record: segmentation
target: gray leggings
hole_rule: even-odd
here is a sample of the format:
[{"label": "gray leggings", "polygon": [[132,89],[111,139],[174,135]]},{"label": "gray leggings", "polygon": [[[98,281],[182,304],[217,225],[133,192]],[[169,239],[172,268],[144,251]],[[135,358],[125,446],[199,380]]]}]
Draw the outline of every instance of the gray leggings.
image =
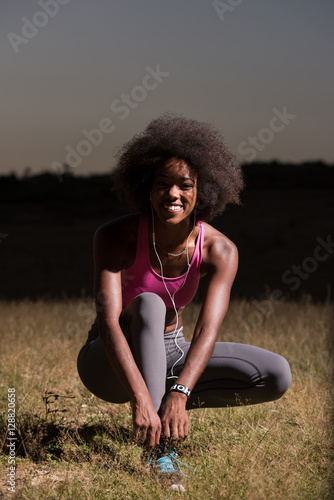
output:
[{"label": "gray leggings", "polygon": [[[239,343],[217,342],[212,355],[204,371],[193,390],[187,404],[187,409],[202,407],[221,407],[260,403],[277,399],[283,395],[291,384],[291,374],[289,365],[286,359],[279,355],[257,347]],[[181,372],[190,344],[186,342],[180,328],[175,343],[175,332],[164,335],[166,306],[160,297],[152,293],[143,293],[135,298],[123,311],[120,318],[120,324],[129,344],[135,360],[149,390],[154,406],[158,410],[165,392],[176,380],[165,378],[174,364],[173,372],[176,376]],[[99,398],[112,403],[123,403],[129,401],[129,397],[113,369],[98,335],[98,328],[96,320],[89,333],[88,340],[79,352],[77,364],[80,377],[87,389]],[[185,354],[179,361],[181,354],[180,347]]]}]

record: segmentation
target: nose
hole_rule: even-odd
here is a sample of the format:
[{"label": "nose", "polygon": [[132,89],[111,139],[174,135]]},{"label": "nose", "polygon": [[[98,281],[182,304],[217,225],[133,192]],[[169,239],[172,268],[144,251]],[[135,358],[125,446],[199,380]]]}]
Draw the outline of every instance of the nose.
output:
[{"label": "nose", "polygon": [[170,187],[168,190],[168,193],[171,198],[176,198],[178,197],[178,193],[179,191],[177,186],[175,185],[171,186]]}]

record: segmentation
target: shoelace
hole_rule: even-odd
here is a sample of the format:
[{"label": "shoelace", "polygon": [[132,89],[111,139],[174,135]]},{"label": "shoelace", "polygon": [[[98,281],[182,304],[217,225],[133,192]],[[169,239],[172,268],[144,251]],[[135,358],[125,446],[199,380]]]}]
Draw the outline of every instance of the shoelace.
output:
[{"label": "shoelace", "polygon": [[[191,471],[194,476],[196,474],[195,473],[192,468],[185,464],[181,461],[177,459],[175,455],[176,455],[174,451],[172,451],[167,455],[163,456],[156,460],[156,462],[155,466],[159,468],[160,468],[161,473],[181,472],[182,475],[188,478],[192,477],[184,473],[180,466],[180,464],[185,467]],[[178,472],[174,467],[173,460],[175,461],[178,468]],[[151,456],[149,460],[149,465],[151,464],[153,457]]]}]

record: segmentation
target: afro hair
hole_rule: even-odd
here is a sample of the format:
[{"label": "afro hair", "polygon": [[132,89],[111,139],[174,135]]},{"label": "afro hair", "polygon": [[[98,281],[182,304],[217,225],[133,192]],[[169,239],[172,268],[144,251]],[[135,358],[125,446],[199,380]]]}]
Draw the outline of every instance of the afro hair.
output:
[{"label": "afro hair", "polygon": [[244,186],[241,168],[236,158],[226,146],[219,131],[209,124],[170,113],[166,113],[151,121],[142,133],[135,136],[121,148],[117,156],[118,161],[113,176],[114,188],[121,196],[125,195],[126,199],[139,211],[147,211],[149,207],[149,197],[156,168],[171,158],[175,158],[185,161],[188,165],[197,175],[198,202],[197,209],[197,217],[203,221],[208,221],[224,211],[227,204],[231,203],[236,204],[240,203],[239,195]]}]

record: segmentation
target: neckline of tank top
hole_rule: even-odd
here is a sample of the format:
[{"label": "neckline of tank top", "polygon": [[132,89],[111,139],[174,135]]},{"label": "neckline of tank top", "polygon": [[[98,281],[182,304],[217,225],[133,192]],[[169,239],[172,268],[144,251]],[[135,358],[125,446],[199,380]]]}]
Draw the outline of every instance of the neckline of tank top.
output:
[{"label": "neckline of tank top", "polygon": [[[148,217],[145,213],[146,217],[145,226],[146,235],[144,233],[144,237],[146,236],[146,246],[148,251],[147,253],[147,257],[149,264],[149,268],[153,275],[162,280],[162,276],[153,269],[150,258],[150,243],[148,231]],[[192,267],[194,263],[194,259],[197,251],[198,254],[201,249],[199,248],[201,241],[200,235],[203,237],[204,228],[201,221],[197,221],[199,227],[199,231],[195,241],[195,247],[190,263],[190,267]],[[171,280],[178,280],[186,276],[187,272],[186,270],[184,273],[178,276],[174,277],[169,277],[164,275],[164,279]]]}]

